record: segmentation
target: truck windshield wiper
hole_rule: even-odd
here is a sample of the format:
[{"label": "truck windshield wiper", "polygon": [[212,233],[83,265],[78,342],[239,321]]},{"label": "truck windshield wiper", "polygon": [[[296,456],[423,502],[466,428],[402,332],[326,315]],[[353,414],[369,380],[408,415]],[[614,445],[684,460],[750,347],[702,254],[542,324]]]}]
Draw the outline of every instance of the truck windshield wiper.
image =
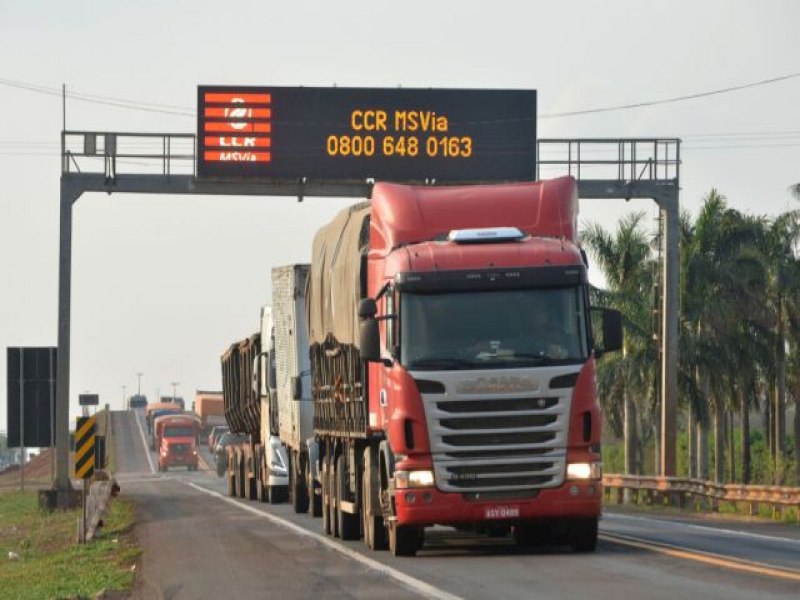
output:
[{"label": "truck windshield wiper", "polygon": [[529,353],[520,353],[516,352],[508,358],[511,360],[522,359],[533,362],[538,365],[550,365],[561,361],[550,357],[545,354]]},{"label": "truck windshield wiper", "polygon": [[429,369],[433,370],[438,369],[452,370],[459,369],[468,369],[473,368],[477,365],[474,362],[462,359],[447,357],[430,357],[418,358],[406,366],[411,369]]}]

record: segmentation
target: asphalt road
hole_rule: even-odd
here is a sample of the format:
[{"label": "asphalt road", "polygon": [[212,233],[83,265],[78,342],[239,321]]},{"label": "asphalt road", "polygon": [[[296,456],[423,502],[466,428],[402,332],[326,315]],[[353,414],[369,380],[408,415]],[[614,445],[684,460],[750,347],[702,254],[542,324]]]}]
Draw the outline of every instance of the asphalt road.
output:
[{"label": "asphalt road", "polygon": [[[136,534],[144,550],[136,597],[170,598],[259,597],[406,598],[410,597],[477,598],[665,598],[717,598],[721,599],[800,598],[800,528],[773,524],[606,512],[601,525],[601,540],[594,554],[572,554],[567,548],[549,547],[523,552],[508,538],[477,538],[442,527],[427,531],[425,546],[415,558],[394,558],[387,552],[371,552],[360,542],[334,541],[321,535],[321,520],[294,514],[288,505],[273,506],[226,497],[225,482],[212,471],[151,473],[139,427],[132,413],[117,413],[113,417],[121,493],[137,502]],[[211,461],[204,446],[204,459]]]}]

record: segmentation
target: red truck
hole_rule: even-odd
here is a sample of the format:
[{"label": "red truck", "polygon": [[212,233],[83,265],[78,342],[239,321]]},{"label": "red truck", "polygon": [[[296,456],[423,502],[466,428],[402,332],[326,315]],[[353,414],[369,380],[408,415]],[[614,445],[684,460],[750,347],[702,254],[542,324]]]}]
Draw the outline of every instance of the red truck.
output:
[{"label": "red truck", "polygon": [[602,353],[621,348],[621,321],[619,312],[590,306],[586,256],[577,241],[578,194],[576,180],[566,177],[542,182],[444,187],[375,184],[371,201],[343,211],[315,235],[306,304],[309,332],[314,417],[324,532],[349,540],[362,536],[371,549],[389,546],[394,555],[414,555],[422,542],[425,527],[439,524],[491,533],[512,533],[520,545],[557,534],[579,551],[594,551],[601,505],[600,409],[595,394],[595,361]]},{"label": "red truck", "polygon": [[166,415],[156,418],[154,424],[154,433],[156,441],[158,454],[158,471],[168,471],[170,467],[184,466],[189,470],[197,470],[199,461],[198,453],[199,443],[200,422],[194,415],[186,414],[182,415]]}]

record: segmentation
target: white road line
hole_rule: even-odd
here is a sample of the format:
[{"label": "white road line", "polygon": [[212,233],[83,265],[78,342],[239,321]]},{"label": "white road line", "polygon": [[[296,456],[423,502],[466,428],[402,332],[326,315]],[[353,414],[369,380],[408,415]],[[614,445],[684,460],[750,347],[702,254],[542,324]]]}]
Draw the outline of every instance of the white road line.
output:
[{"label": "white road line", "polygon": [[249,505],[190,482],[183,482],[187,485],[207,494],[218,498],[234,506],[269,520],[300,535],[310,538],[360,563],[377,572],[392,578],[404,586],[425,597],[446,600],[462,600],[461,597],[449,593],[418,579],[361,554],[325,536],[307,530],[289,521],[277,516],[257,509]]},{"label": "white road line", "polygon": [[[800,545],[800,540],[760,534],[744,531],[713,527],[693,524],[680,521],[668,521],[639,516],[606,513],[602,516],[604,520],[625,519],[652,522],[667,525],[674,526],[678,524],[691,529],[695,529],[707,532],[720,533],[731,535],[781,542],[796,545]],[[615,534],[610,531],[609,534]]]},{"label": "white road line", "polygon": [[150,453],[144,432],[141,423],[139,416],[135,411],[132,411],[133,416],[138,426],[145,453],[149,464],[151,473],[155,473],[155,470]]}]

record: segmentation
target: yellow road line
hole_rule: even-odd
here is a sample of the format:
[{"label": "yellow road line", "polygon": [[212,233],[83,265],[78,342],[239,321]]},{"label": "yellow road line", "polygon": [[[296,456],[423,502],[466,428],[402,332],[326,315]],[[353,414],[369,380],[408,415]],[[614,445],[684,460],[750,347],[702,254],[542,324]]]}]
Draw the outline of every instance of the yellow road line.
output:
[{"label": "yellow road line", "polygon": [[599,537],[604,540],[623,545],[652,551],[675,557],[708,564],[719,567],[796,581],[800,581],[800,571],[792,569],[785,568],[728,557],[712,553],[696,550],[690,550],[666,544],[651,542],[614,534],[602,533]]}]

